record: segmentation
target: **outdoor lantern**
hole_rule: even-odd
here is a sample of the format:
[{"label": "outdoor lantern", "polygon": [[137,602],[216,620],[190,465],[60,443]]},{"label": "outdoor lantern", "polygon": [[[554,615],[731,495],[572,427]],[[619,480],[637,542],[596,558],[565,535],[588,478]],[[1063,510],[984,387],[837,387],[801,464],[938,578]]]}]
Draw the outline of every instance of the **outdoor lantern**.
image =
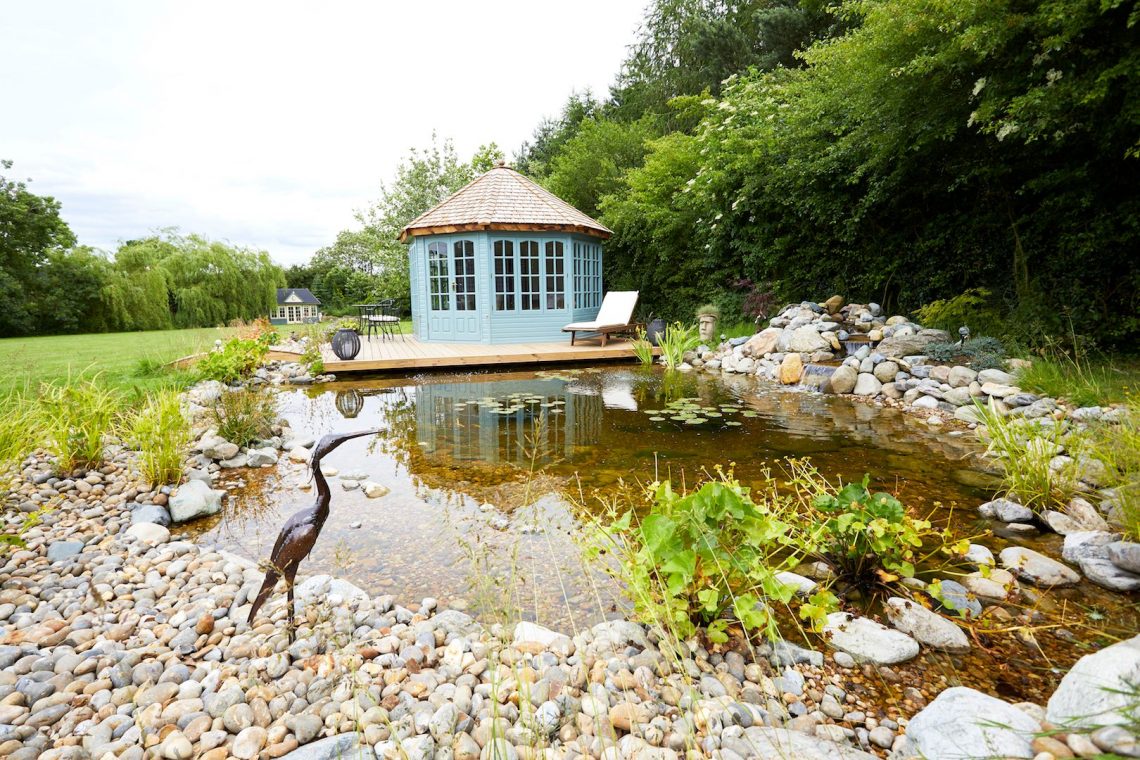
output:
[{"label": "outdoor lantern", "polygon": [[345,391],[338,391],[336,394],[335,405],[338,411],[345,418],[356,418],[363,408],[364,400],[363,396],[357,389],[350,389]]}]

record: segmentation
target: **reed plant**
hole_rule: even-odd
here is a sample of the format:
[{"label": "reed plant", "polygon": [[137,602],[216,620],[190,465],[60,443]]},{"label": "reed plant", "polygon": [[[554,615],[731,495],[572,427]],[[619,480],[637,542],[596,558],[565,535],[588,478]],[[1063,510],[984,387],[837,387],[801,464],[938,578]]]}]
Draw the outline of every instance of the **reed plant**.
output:
[{"label": "reed plant", "polygon": [[1009,497],[1038,512],[1067,504],[1076,491],[1075,462],[1054,459],[1065,448],[1066,440],[1062,426],[1051,418],[1037,420],[1004,416],[995,409],[977,403],[977,408],[983,424],[978,430],[979,437],[987,442],[987,454],[994,458],[1003,471],[1003,489]]},{"label": "reed plant", "polygon": [[210,412],[219,436],[239,446],[246,446],[257,440],[272,436],[272,427],[276,419],[276,401],[272,395],[249,387],[221,392]]},{"label": "reed plant", "polygon": [[122,407],[123,397],[119,392],[105,385],[96,376],[84,379],[48,382],[40,386],[35,411],[36,424],[51,454],[55,457],[57,471],[65,472],[78,468],[91,468],[99,466],[104,460],[105,437],[113,431],[116,418]]},{"label": "reed plant", "polygon": [[181,477],[183,457],[191,436],[190,425],[183,411],[179,392],[173,389],[164,389],[147,394],[138,410],[128,417],[126,433],[140,454],[138,464],[142,476],[153,486],[168,484],[177,484]]},{"label": "reed plant", "polygon": [[638,331],[637,337],[632,343],[632,347],[634,354],[641,364],[645,366],[651,366],[654,360],[654,347],[647,337],[646,331],[642,329]]},{"label": "reed plant", "polygon": [[662,360],[668,370],[675,370],[683,363],[685,354],[695,349],[701,343],[696,325],[685,325],[680,322],[675,322],[664,330],[659,339],[659,344],[662,354]]}]

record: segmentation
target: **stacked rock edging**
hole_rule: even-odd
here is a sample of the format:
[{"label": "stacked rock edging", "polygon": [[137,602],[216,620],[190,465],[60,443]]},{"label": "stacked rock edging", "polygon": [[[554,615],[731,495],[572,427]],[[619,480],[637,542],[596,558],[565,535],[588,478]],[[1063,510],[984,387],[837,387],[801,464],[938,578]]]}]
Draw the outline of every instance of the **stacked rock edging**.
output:
[{"label": "stacked rock edging", "polygon": [[[839,295],[820,303],[806,302],[785,306],[765,329],[750,337],[730,340],[716,348],[700,347],[688,357],[685,368],[749,375],[783,385],[851,397],[858,401],[902,408],[936,426],[954,422],[974,429],[984,422],[979,405],[994,414],[1015,420],[1027,450],[1046,453],[1050,468],[1067,479],[1078,493],[1063,510],[1045,510],[1039,514],[1009,498],[996,499],[978,508],[983,517],[1003,523],[1005,534],[1029,536],[1044,531],[1062,535],[1095,532],[1098,540],[1070,562],[1077,567],[1052,568],[1047,581],[1033,577],[1033,569],[1055,561],[1032,552],[1005,569],[1036,585],[1073,585],[1082,575],[1092,582],[1116,592],[1140,592],[1140,544],[1122,541],[1112,553],[1105,547],[1122,536],[1113,530],[1123,519],[1115,492],[1106,488],[1104,464],[1066,450],[1063,437],[1093,424],[1115,424],[1123,421],[1125,410],[1119,407],[1069,407],[1058,400],[1024,391],[1018,386],[1014,372],[994,368],[977,370],[967,366],[939,364],[923,353],[931,344],[951,341],[947,332],[925,328],[900,315],[886,316],[878,304],[849,304]],[[975,577],[973,586],[992,586]]]}]

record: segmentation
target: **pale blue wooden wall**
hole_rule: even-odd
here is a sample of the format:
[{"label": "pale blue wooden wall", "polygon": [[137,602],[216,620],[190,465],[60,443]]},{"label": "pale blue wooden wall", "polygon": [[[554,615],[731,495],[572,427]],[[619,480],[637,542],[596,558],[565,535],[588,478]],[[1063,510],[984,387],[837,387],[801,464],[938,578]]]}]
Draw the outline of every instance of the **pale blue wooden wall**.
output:
[{"label": "pale blue wooden wall", "polygon": [[[563,233],[524,233],[476,232],[475,233],[413,237],[408,246],[413,327],[413,332],[419,340],[452,342],[457,340],[452,333],[442,337],[433,335],[429,326],[429,286],[427,274],[427,251],[429,242],[438,241],[447,242],[449,252],[456,240],[472,240],[475,248],[476,316],[478,323],[478,343],[497,344],[539,342],[568,340],[568,335],[560,329],[568,323],[593,320],[597,316],[598,307],[574,309],[574,276],[573,247],[575,243],[598,245],[604,259],[604,252],[599,239]],[[495,311],[494,306],[492,250],[494,240],[513,240],[516,256],[516,279],[518,275],[517,257],[520,241],[537,240],[540,245],[540,279],[543,294],[538,310]],[[552,240],[564,243],[566,309],[548,309],[545,296],[546,272],[545,243]]]}]

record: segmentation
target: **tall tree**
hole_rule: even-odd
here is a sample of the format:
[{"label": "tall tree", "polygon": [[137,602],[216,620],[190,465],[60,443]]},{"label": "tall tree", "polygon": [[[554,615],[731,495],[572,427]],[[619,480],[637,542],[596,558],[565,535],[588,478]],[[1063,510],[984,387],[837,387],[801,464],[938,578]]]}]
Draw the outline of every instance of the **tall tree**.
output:
[{"label": "tall tree", "polygon": [[590,91],[571,92],[558,117],[554,118],[547,117],[542,119],[536,128],[530,140],[524,142],[515,155],[515,167],[519,172],[540,180],[548,175],[551,162],[567,142],[575,136],[583,123],[593,118],[599,111],[599,104]]},{"label": "tall tree", "polygon": [[[7,297],[5,308],[0,310],[0,337],[27,334],[35,331],[38,299],[44,295],[39,292],[37,280],[40,270],[47,262],[49,255],[75,245],[75,236],[60,216],[60,205],[53,197],[37,195],[28,190],[26,182],[12,179],[0,173],[0,289]],[[12,161],[2,160],[0,166],[5,172],[12,168]]]}]

